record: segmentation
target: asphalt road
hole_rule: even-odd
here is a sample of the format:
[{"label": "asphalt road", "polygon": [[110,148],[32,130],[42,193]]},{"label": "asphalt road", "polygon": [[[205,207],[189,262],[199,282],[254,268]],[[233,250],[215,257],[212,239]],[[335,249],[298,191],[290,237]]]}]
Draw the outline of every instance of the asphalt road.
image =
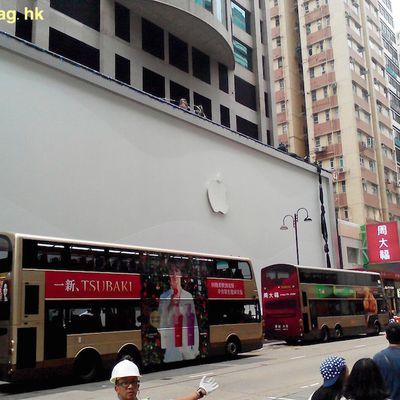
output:
[{"label": "asphalt road", "polygon": [[[262,349],[242,355],[234,360],[215,360],[205,363],[188,365],[178,368],[148,372],[141,378],[140,399],[150,398],[150,400],[168,400],[187,393],[197,388],[201,377],[205,374],[214,376],[221,387],[209,396],[208,400],[305,400],[321,383],[319,368],[320,362],[329,355],[340,355],[346,359],[350,368],[359,358],[370,357],[387,345],[386,338],[382,334],[376,337],[360,337],[345,340],[294,346],[288,346],[282,342],[266,342]],[[10,400],[24,399],[47,400],[62,400],[117,399],[112,386],[108,381],[79,385],[67,380],[62,381],[40,382],[14,385],[0,384],[0,396]]]}]

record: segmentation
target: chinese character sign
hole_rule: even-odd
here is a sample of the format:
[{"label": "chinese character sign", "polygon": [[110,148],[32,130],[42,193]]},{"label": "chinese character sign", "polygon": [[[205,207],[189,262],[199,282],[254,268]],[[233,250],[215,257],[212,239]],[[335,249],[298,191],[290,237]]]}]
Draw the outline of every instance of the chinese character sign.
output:
[{"label": "chinese character sign", "polygon": [[208,278],[207,280],[208,298],[245,298],[244,282],[240,280],[226,279],[212,279]]},{"label": "chinese character sign", "polygon": [[393,221],[389,222],[385,222],[377,224],[370,224],[366,225],[368,248],[369,263],[383,263],[396,261],[400,261],[400,251],[397,221]]},{"label": "chinese character sign", "polygon": [[45,289],[45,297],[56,299],[78,299],[99,298],[104,299],[108,298],[115,299],[140,298],[140,276],[132,274],[87,273],[79,272],[46,272],[45,277],[46,282]]}]

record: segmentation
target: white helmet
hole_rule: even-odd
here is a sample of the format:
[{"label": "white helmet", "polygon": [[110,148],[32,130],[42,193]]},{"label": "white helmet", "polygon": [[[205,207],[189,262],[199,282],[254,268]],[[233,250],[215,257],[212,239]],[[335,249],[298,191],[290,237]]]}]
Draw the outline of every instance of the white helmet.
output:
[{"label": "white helmet", "polygon": [[136,364],[128,360],[123,360],[115,365],[112,371],[110,381],[111,383],[115,384],[117,379],[124,377],[131,377],[129,376],[141,377],[139,370]]}]

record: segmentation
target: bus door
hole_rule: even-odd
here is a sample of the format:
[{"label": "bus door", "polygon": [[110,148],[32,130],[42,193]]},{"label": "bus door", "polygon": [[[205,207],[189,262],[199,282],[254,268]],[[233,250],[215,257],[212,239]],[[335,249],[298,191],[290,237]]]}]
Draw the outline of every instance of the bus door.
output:
[{"label": "bus door", "polygon": [[43,350],[41,345],[43,342],[43,329],[39,329],[43,326],[43,314],[44,292],[40,274],[36,276],[34,272],[25,272],[22,284],[22,292],[21,323],[17,330],[17,369],[28,368],[36,368],[36,360],[42,359]]},{"label": "bus door", "polygon": [[303,326],[304,332],[305,334],[310,332],[310,322],[309,315],[308,310],[309,312],[308,301],[307,293],[304,289],[300,292],[302,293],[302,314]]}]

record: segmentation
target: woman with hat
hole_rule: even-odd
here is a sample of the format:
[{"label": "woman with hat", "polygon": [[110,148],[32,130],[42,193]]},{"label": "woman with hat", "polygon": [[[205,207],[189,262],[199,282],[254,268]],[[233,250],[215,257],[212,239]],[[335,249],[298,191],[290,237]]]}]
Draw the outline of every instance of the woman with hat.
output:
[{"label": "woman with hat", "polygon": [[309,400],[337,400],[341,399],[343,392],[345,383],[348,376],[348,369],[344,358],[335,356],[331,356],[326,359],[321,363],[320,368],[320,372],[323,378],[323,382],[322,386],[315,391],[310,397]]}]

